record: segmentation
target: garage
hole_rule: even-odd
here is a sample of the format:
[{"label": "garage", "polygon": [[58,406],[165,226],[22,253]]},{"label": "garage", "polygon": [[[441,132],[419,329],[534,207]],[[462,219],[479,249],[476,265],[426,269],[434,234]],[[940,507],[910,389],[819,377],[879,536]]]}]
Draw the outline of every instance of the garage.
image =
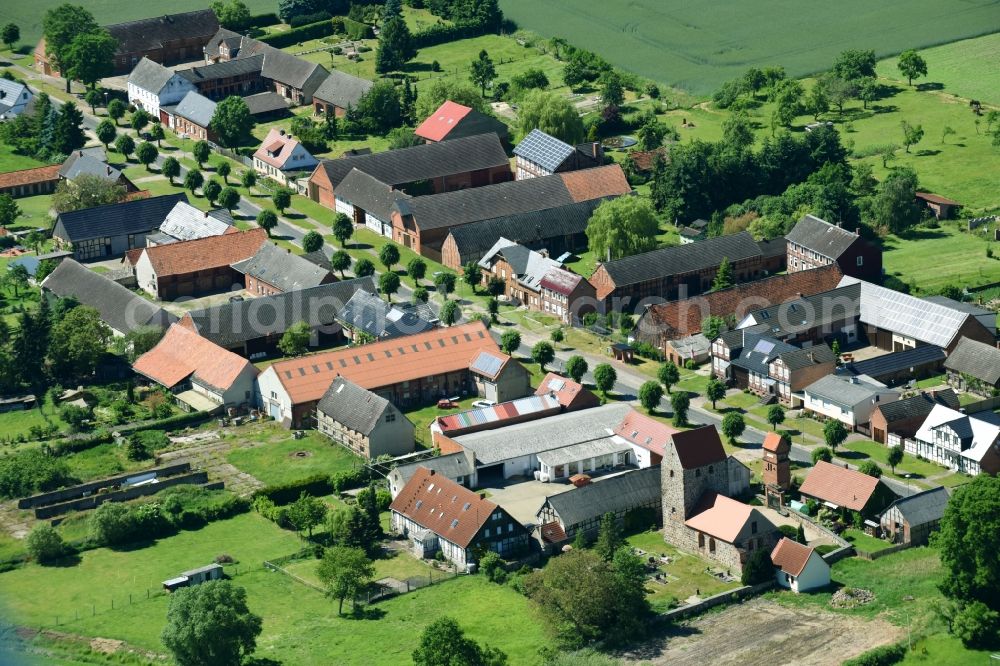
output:
[{"label": "garage", "polygon": [[504,463],[502,463],[481,467],[477,471],[477,477],[478,485],[485,487],[502,484],[504,480]]}]

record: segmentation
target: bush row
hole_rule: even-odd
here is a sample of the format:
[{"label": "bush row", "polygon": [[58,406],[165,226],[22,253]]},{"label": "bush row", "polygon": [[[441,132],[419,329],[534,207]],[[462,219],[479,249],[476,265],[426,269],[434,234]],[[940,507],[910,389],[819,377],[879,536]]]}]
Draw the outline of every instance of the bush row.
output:
[{"label": "bush row", "polygon": [[332,18],[332,15],[326,11],[320,11],[314,13],[299,15],[292,18],[289,22],[290,28],[296,28],[315,23],[328,20]]},{"label": "bush row", "polygon": [[367,24],[345,17],[335,17],[332,21],[333,32],[339,34],[343,33],[347,35],[349,39],[357,41],[357,40],[368,39],[374,36],[371,26]]},{"label": "bush row", "polygon": [[488,31],[485,25],[480,23],[460,22],[452,25],[434,25],[416,32],[412,36],[411,43],[414,48],[418,49],[482,35]]},{"label": "bush row", "polygon": [[[191,412],[172,416],[155,421],[128,425],[118,429],[118,433],[125,435],[148,431],[168,431],[194,424],[203,422],[211,418],[207,412]],[[88,450],[97,446],[111,442],[114,438],[112,433],[102,430],[85,437],[57,441],[48,446],[52,455],[59,457]]]},{"label": "bush row", "polygon": [[298,499],[303,492],[310,495],[317,496],[327,495],[339,489],[335,488],[329,475],[318,474],[291,482],[267,486],[254,492],[252,497],[255,501],[259,497],[265,497],[276,505],[282,505],[291,503]]},{"label": "bush row", "polygon": [[841,666],[889,666],[900,662],[904,659],[907,649],[906,645],[902,643],[897,643],[878,647],[863,653],[855,658],[849,659],[843,662]]},{"label": "bush row", "polygon": [[309,40],[322,38],[334,34],[334,29],[333,22],[328,20],[318,22],[291,29],[286,32],[278,33],[260,38],[260,41],[264,42],[276,48],[281,48]]},{"label": "bush row", "polygon": [[280,23],[281,22],[276,13],[271,12],[251,16],[248,25],[251,28],[261,28]]}]

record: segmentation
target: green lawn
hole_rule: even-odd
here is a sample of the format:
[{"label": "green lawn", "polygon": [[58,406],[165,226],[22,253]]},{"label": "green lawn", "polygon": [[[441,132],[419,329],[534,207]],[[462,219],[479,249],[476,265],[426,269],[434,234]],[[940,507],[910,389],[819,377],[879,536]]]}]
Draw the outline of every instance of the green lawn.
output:
[{"label": "green lawn", "polygon": [[975,650],[964,647],[959,639],[944,633],[938,633],[921,639],[915,640],[913,648],[900,663],[904,666],[924,665],[929,666],[979,666],[993,663],[991,656],[995,652],[987,650]]},{"label": "green lawn", "polygon": [[46,194],[19,198],[15,200],[21,210],[21,214],[14,225],[8,228],[13,231],[41,228],[50,229],[54,223],[54,217],[49,213],[52,206],[52,196]]},{"label": "green lawn", "polygon": [[[986,257],[986,249],[991,245],[1000,256],[1000,245],[987,241],[981,236],[958,230],[955,224],[947,223],[936,229],[918,229],[905,239],[891,236],[884,241],[883,261],[886,273],[896,275],[911,285],[916,293],[932,293],[947,285],[974,286],[1000,281],[1000,259]],[[925,269],[930,265],[934,266],[933,272]]]},{"label": "green lawn", "polygon": [[[884,467],[886,473],[890,472],[887,458],[890,447],[870,440],[848,441],[838,448],[838,453],[845,450],[857,453],[862,457],[874,460]],[[902,477],[907,473],[915,474],[919,479],[947,473],[948,469],[925,460],[921,460],[905,452],[903,460],[896,468],[896,477]]]},{"label": "green lawn", "polygon": [[101,478],[154,466],[153,460],[139,461],[133,461],[128,458],[123,447],[112,443],[107,443],[67,456],[65,459],[74,477],[82,481]]},{"label": "green lawn", "polygon": [[[46,164],[31,157],[15,153],[12,147],[0,142],[0,173],[19,170],[28,169],[45,165]],[[0,17],[5,10],[0,9]]]},{"label": "green lawn", "polygon": [[[436,570],[426,563],[416,558],[408,552],[401,551],[389,553],[387,557],[374,560],[375,574],[374,580],[391,577],[401,581],[410,578],[420,577],[425,579],[430,577],[434,580],[447,578],[450,574]],[[315,585],[322,585],[317,573],[319,560],[313,559],[305,559],[292,562],[283,567],[291,573]]]},{"label": "green lawn", "polygon": [[[264,442],[262,446],[234,449],[227,456],[227,461],[269,485],[286,483],[317,474],[332,474],[351,469],[362,462],[360,458],[315,431],[307,431],[305,438],[296,440],[289,432],[275,426],[266,428],[259,434],[252,437],[257,441]],[[300,451],[309,455],[296,456]],[[241,433],[239,437],[247,436]]]},{"label": "green lawn", "polygon": [[[939,83],[943,85],[945,91],[963,97],[1000,105],[1000,68],[994,66],[1000,57],[1000,31],[986,36],[953,42],[922,50],[920,54],[927,62],[928,76],[918,79],[913,83],[920,85]],[[890,58],[879,62],[877,69],[880,76],[896,79],[905,82],[897,67],[898,58]]]},{"label": "green lawn", "polygon": [[429,426],[434,420],[439,417],[470,409],[473,402],[477,400],[479,396],[471,396],[458,401],[458,406],[451,409],[440,409],[434,404],[426,406],[406,412],[406,417],[415,425],[415,438],[417,443],[428,449],[431,445]]},{"label": "green lawn", "polygon": [[31,427],[36,426],[44,427],[50,423],[55,423],[62,431],[68,426],[59,418],[58,413],[51,403],[46,399],[43,407],[28,410],[4,413],[0,414],[0,439],[16,438],[19,434],[28,438]]},{"label": "green lawn", "polygon": [[881,551],[894,545],[884,540],[872,537],[860,530],[854,529],[848,529],[841,535],[858,550],[870,553]]}]

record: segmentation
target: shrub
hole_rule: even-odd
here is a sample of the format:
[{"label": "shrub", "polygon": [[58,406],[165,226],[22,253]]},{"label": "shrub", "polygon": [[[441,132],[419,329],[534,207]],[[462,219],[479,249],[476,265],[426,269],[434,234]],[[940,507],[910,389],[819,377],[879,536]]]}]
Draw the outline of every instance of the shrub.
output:
[{"label": "shrub", "polygon": [[67,550],[66,545],[58,532],[50,525],[46,523],[40,523],[32,529],[26,540],[26,547],[29,554],[34,560],[40,563],[50,562],[59,558],[66,554]]},{"label": "shrub", "polygon": [[29,495],[41,491],[49,491],[74,481],[66,462],[39,449],[28,449],[0,458],[0,497],[12,499]]},{"label": "shrub", "polygon": [[754,585],[765,582],[774,576],[773,566],[768,551],[764,549],[758,549],[753,552],[743,569],[741,581],[744,585]]},{"label": "shrub", "polygon": [[779,530],[783,536],[788,538],[792,540],[796,540],[797,532],[798,531],[796,527],[792,525],[780,525]]},{"label": "shrub", "polygon": [[276,48],[281,48],[314,39],[318,39],[333,34],[333,25],[332,21],[327,20],[294,28],[285,32],[281,32],[261,37],[259,40]]},{"label": "shrub", "polygon": [[988,649],[996,646],[1000,632],[1000,615],[980,601],[971,601],[954,617],[952,631],[963,643],[966,647],[973,648]]},{"label": "shrub", "polygon": [[899,662],[904,659],[906,652],[906,645],[901,643],[896,643],[877,647],[866,652],[858,656],[842,662],[842,666],[888,666]]},{"label": "shrub", "polygon": [[368,468],[360,468],[355,470],[339,472],[331,477],[331,483],[334,492],[341,492],[346,490],[360,487],[367,484],[371,479],[371,474]]},{"label": "shrub", "polygon": [[479,559],[479,572],[492,582],[500,584],[504,583],[507,577],[507,573],[504,567],[503,561],[499,554],[492,551],[488,551]]},{"label": "shrub", "polygon": [[276,505],[282,505],[291,503],[298,499],[303,492],[313,496],[323,496],[339,490],[332,481],[330,475],[319,474],[283,484],[278,484],[264,487],[254,492],[251,497],[255,500],[260,497],[266,498]]},{"label": "shrub", "polygon": [[297,28],[322,21],[328,21],[333,17],[328,11],[320,11],[314,13],[299,15],[292,18],[289,22],[290,28]]},{"label": "shrub", "polygon": [[371,38],[373,34],[371,26],[349,18],[343,17],[343,29],[349,39],[356,41]]}]

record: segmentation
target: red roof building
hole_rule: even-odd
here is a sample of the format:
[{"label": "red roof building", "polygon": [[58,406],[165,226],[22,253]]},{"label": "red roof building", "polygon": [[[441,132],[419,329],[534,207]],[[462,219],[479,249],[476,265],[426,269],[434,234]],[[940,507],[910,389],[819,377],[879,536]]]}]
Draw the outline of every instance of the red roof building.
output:
[{"label": "red roof building", "polygon": [[572,411],[594,407],[600,405],[600,399],[593,393],[580,384],[558,374],[550,372],[543,378],[535,392],[535,395],[549,394],[554,396],[565,411]]},{"label": "red roof building", "polygon": [[[632,410],[613,432],[629,442],[650,452],[651,459],[648,466],[655,466],[660,464],[672,437],[679,433],[679,430],[654,419],[637,411]],[[639,464],[643,467],[648,465]]]},{"label": "red roof building", "polygon": [[480,134],[493,133],[497,134],[505,142],[509,134],[506,125],[497,119],[474,110],[470,108],[448,100],[446,101],[417,127],[414,133],[428,143],[432,143]]},{"label": "red roof building", "polygon": [[0,173],[0,194],[7,194],[14,198],[50,193],[54,191],[59,179],[60,164]]},{"label": "red roof building", "polygon": [[792,589],[796,592],[803,592],[823,587],[830,584],[830,567],[814,548],[783,537],[774,548],[771,553],[771,560],[776,570],[777,581],[781,586]]},{"label": "red roof building", "polygon": [[800,488],[801,495],[805,498],[811,498],[832,508],[856,511],[866,517],[870,517],[880,512],[896,499],[895,493],[879,479],[857,471],[820,460],[808,473]]}]

